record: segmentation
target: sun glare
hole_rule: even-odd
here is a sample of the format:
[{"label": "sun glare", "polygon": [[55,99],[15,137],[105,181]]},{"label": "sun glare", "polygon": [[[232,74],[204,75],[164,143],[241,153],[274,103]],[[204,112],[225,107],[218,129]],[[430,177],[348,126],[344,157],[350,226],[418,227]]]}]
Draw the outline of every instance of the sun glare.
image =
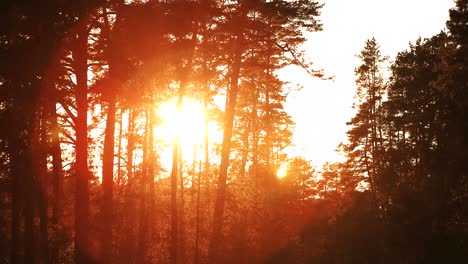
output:
[{"label": "sun glare", "polygon": [[282,163],[279,167],[277,171],[277,176],[280,180],[281,179],[287,176],[287,170],[288,164],[286,163]]},{"label": "sun glare", "polygon": [[[199,160],[203,157],[202,149],[203,149],[205,134],[205,119],[206,117],[204,105],[195,100],[186,97],[180,110],[177,109],[177,101],[173,99],[166,102],[160,105],[158,111],[158,115],[161,121],[157,129],[155,136],[160,140],[166,144],[166,147],[160,151],[162,167],[170,170],[172,163],[172,145],[175,139],[178,139],[182,150],[182,161],[188,164],[192,163],[194,159]],[[217,122],[208,118],[208,143],[210,147],[213,144],[221,142],[222,136],[222,132],[217,123]],[[216,157],[211,155],[210,149],[210,158],[216,160]]]},{"label": "sun glare", "polygon": [[163,124],[160,131],[163,139],[166,143],[172,143],[175,138],[178,138],[183,146],[188,146],[192,147],[202,142],[203,138],[205,117],[204,112],[203,105],[193,100],[186,100],[182,105],[181,109],[178,110],[176,105],[177,103],[174,99],[160,105],[159,114],[162,120]]}]

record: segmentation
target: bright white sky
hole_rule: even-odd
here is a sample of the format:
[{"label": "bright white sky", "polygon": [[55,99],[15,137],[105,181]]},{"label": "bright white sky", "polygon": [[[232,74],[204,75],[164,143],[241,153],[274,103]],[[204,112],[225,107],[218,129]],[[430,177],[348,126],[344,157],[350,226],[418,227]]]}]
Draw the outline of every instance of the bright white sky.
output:
[{"label": "bright white sky", "polygon": [[285,69],[284,74],[280,74],[281,79],[305,86],[301,91],[293,92],[289,95],[285,108],[291,115],[296,123],[296,130],[294,134],[294,147],[289,151],[296,155],[304,156],[320,167],[326,160],[335,161],[340,159],[334,152],[338,144],[346,140],[346,123],[353,115],[351,107],[355,90],[354,77],[354,68],[360,64],[355,55],[363,49],[365,40],[374,36],[381,47],[382,54],[388,56],[393,60],[398,52],[407,49],[409,42],[413,42],[419,37],[431,37],[445,28],[445,23],[448,18],[448,10],[454,6],[453,0],[318,0],[326,5],[322,10],[321,19],[323,23],[323,31],[310,34],[306,46],[307,56],[314,61],[315,68],[323,68],[327,75],[335,76],[334,81],[322,81],[309,78],[303,71],[296,69]]}]

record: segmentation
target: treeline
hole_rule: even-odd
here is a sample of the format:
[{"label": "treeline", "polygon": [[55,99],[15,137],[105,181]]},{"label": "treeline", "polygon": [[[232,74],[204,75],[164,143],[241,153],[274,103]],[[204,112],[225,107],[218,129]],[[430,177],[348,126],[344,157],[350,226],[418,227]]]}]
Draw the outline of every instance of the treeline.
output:
[{"label": "treeline", "polygon": [[326,252],[318,263],[464,263],[468,258],[468,217],[468,169],[467,164],[468,136],[468,1],[459,0],[450,12],[450,18],[446,25],[448,30],[426,39],[418,39],[406,50],[400,51],[388,69],[384,68],[389,59],[381,54],[377,41],[373,38],[366,41],[364,49],[358,56],[362,63],[355,71],[357,88],[355,103],[356,114],[349,122],[348,141],[338,148],[347,157],[345,162],[324,166],[321,190],[332,190],[323,194],[324,201],[334,201],[336,205],[333,221],[321,227],[329,232],[322,236],[326,243],[322,249]]},{"label": "treeline", "polygon": [[[288,160],[283,150],[290,142],[294,124],[283,108],[287,87],[276,75],[277,69],[294,63],[316,77],[322,77],[322,72],[313,70],[302,54],[301,45],[305,40],[303,32],[322,30],[318,18],[321,5],[314,1],[220,1],[212,0],[190,1],[98,1],[7,1],[0,3],[0,192],[0,263],[219,263],[264,262],[286,244],[302,244],[300,216],[305,216],[309,185],[304,184],[313,170],[305,160],[297,158],[298,173],[280,188],[274,174],[279,164]],[[161,104],[175,98],[178,109],[188,100],[197,101],[204,105],[206,114],[204,143],[195,150],[193,164],[187,164],[181,156],[183,146],[177,139],[173,143],[172,168],[164,168],[161,163],[162,143],[156,140],[158,132],[155,128],[162,123],[157,111]],[[208,132],[208,123],[214,121],[220,125],[223,136],[222,142],[215,142]],[[215,98],[225,98],[224,107],[215,102]]]}]

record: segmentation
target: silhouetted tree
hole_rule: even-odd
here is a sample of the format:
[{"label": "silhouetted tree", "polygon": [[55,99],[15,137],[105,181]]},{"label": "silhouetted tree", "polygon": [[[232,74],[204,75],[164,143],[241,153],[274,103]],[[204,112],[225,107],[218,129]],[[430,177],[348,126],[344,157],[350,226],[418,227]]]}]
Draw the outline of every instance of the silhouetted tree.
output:
[{"label": "silhouetted tree", "polygon": [[382,97],[384,93],[383,64],[386,58],[381,55],[379,46],[374,38],[366,41],[366,45],[358,56],[362,63],[359,67],[355,69],[357,90],[355,106],[357,109],[357,113],[348,124],[353,127],[347,132],[349,142],[345,147],[345,152],[348,153],[348,162],[350,162],[356,177],[360,177],[368,183],[376,204],[376,208],[380,208],[378,184],[380,174],[382,167],[383,144],[382,127]]}]

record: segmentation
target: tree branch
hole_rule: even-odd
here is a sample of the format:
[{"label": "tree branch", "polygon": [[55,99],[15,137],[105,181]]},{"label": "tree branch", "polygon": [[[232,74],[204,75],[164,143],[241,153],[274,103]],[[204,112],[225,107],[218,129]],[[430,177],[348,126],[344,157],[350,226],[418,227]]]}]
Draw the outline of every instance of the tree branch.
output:
[{"label": "tree branch", "polygon": [[294,51],[286,45],[283,46],[273,41],[272,42],[273,44],[281,50],[288,53],[292,56],[294,62],[303,69],[312,77],[317,77],[321,79],[322,80],[333,80],[334,76],[325,76],[322,69],[318,70],[312,70],[307,67],[304,62],[300,60],[298,56]]}]

